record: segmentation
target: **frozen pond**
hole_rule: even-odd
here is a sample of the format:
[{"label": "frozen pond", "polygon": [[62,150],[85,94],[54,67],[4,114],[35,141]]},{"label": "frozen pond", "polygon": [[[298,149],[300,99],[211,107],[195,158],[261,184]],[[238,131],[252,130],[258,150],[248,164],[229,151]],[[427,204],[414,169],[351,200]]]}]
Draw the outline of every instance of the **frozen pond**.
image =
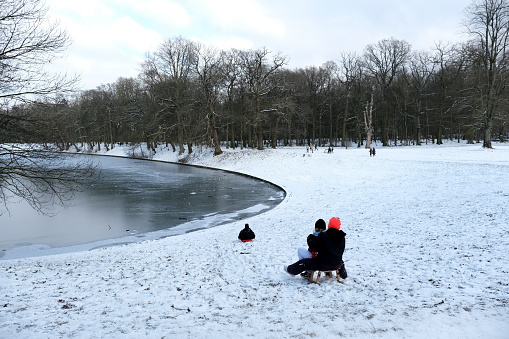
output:
[{"label": "frozen pond", "polygon": [[78,193],[69,209],[59,208],[57,216],[48,216],[40,215],[23,202],[9,205],[10,215],[6,213],[0,216],[0,259],[35,256],[89,249],[170,236],[210,227],[245,218],[268,210],[278,205],[285,198],[285,193],[278,187],[263,181],[228,172],[161,162],[109,157],[94,157],[94,161],[100,162],[101,176],[86,191]]}]

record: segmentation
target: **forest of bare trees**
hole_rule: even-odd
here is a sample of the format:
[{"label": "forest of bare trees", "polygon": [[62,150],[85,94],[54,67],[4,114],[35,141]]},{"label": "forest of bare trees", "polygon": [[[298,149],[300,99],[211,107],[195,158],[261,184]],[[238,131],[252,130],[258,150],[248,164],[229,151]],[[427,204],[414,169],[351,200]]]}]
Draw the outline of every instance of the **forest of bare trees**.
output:
[{"label": "forest of bare trees", "polygon": [[[264,48],[249,50],[218,50],[179,36],[167,38],[155,52],[147,55],[137,78],[119,78],[116,82],[80,92],[76,95],[62,95],[30,102],[18,102],[7,110],[10,115],[19,115],[45,122],[49,131],[37,141],[54,143],[62,149],[110,149],[120,143],[145,144],[152,150],[159,143],[164,143],[180,154],[191,152],[196,145],[209,145],[219,155],[223,148],[247,147],[260,149],[282,145],[303,145],[311,143],[322,145],[368,147],[367,139],[385,146],[430,143],[442,144],[444,139],[483,143],[489,149],[493,140],[505,141],[509,134],[507,100],[508,65],[506,56],[509,33],[509,6],[507,0],[476,0],[468,7],[465,27],[469,35],[463,43],[454,44],[439,42],[427,51],[414,51],[409,42],[390,37],[366,46],[362,53],[344,53],[320,66],[289,69],[287,57]],[[25,136],[13,133],[2,141],[24,142]]]}]

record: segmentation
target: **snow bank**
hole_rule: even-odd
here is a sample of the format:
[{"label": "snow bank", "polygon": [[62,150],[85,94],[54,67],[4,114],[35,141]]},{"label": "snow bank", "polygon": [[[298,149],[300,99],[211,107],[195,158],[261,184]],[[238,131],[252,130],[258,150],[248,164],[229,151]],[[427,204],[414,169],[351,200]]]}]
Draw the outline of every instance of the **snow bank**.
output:
[{"label": "snow bank", "polygon": [[[248,150],[228,151],[214,158],[208,150],[188,158],[191,163],[250,174],[278,184],[287,191],[287,198],[276,208],[249,219],[173,237],[90,251],[35,258],[0,261],[0,338],[76,337],[81,338],[165,337],[170,338],[284,338],[288,337],[405,338],[507,338],[509,331],[509,211],[509,145],[496,145],[494,150],[484,150],[479,145],[450,144],[416,147],[378,148],[374,158],[364,149],[336,149],[333,154],[323,153],[323,149],[307,155],[304,148],[294,147],[260,151]],[[347,237],[344,257],[349,276],[342,285],[329,278],[322,278],[322,285],[311,284],[302,278],[289,276],[281,267],[297,260],[296,248],[303,245],[317,218],[328,219],[333,216],[339,217]],[[246,221],[256,233],[256,241],[241,243],[236,237]],[[177,161],[175,154],[160,149],[153,159]],[[110,154],[125,155],[125,150],[116,147]]]}]

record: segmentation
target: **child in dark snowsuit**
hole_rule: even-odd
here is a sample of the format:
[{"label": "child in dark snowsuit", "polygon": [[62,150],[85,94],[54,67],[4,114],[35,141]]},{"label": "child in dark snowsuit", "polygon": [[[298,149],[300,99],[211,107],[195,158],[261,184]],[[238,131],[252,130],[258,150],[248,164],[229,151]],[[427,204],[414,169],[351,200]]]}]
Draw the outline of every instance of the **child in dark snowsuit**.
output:
[{"label": "child in dark snowsuit", "polygon": [[320,270],[321,271],[336,270],[340,268],[343,262],[342,257],[345,247],[345,238],[346,234],[340,229],[341,223],[339,219],[334,217],[329,220],[328,228],[326,232],[322,232],[317,236],[309,235],[307,240],[309,248],[314,252],[318,252],[317,258],[304,258],[291,265],[284,268],[286,272],[292,275],[297,275],[307,270],[312,271]]},{"label": "child in dark snowsuit", "polygon": [[240,231],[238,238],[243,242],[247,242],[252,240],[255,238],[255,234],[254,233],[250,228],[248,224],[245,224],[245,228]]},{"label": "child in dark snowsuit", "polygon": [[[317,257],[317,253],[312,251],[308,246],[308,248],[300,247],[297,252],[298,252],[298,257],[300,261],[300,259],[309,258],[315,258]],[[315,223],[314,233],[312,235],[316,237],[321,233],[321,232],[326,230],[326,224],[324,220],[322,219],[318,219]]]}]

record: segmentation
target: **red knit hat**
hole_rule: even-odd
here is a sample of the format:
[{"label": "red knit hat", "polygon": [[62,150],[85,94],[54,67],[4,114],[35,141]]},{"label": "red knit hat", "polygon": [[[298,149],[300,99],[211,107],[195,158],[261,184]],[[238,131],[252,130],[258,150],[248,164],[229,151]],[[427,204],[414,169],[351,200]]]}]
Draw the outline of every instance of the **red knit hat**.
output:
[{"label": "red knit hat", "polygon": [[340,219],[336,218],[337,217],[332,217],[329,221],[328,226],[329,230],[330,228],[334,228],[340,231],[341,223]]}]

